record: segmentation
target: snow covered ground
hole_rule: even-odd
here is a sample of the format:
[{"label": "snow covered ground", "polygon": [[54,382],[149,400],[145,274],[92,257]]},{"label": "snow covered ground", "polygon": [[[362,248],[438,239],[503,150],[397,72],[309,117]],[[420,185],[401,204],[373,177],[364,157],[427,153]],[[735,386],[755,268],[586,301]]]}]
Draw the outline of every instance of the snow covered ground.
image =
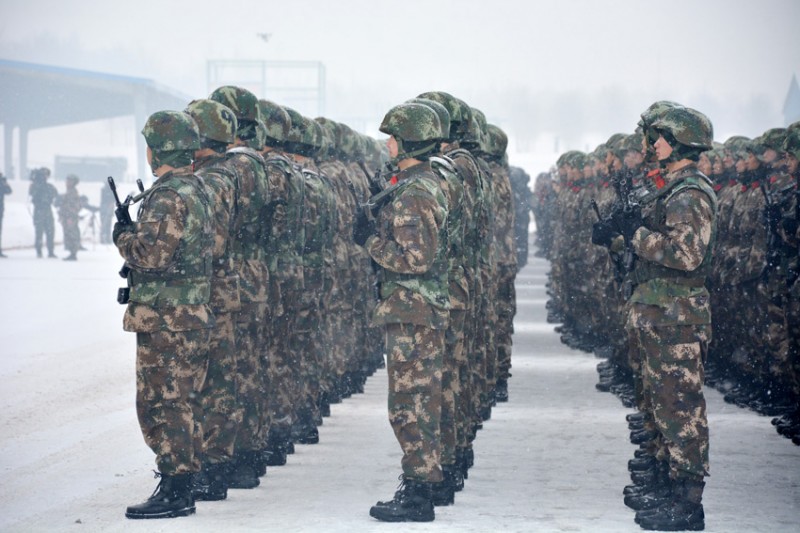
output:
[{"label": "snow covered ground", "polygon": [[[332,407],[332,414],[320,429],[321,444],[299,447],[286,466],[270,469],[259,488],[248,491],[231,491],[227,502],[199,502],[196,516],[168,520],[134,521],[124,518],[125,506],[144,500],[155,487],[153,456],[141,438],[134,409],[134,336],[121,330],[122,307],[115,302],[120,260],[112,246],[89,246],[76,263],[36,258],[32,248],[5,250],[10,258],[0,260],[0,428],[0,531],[135,531],[148,532],[287,531],[553,531],[620,532],[640,530],[622,501],[621,488],[629,482],[625,463],[633,455],[624,418],[627,411],[614,396],[595,391],[597,358],[565,348],[545,319],[545,261],[534,259],[517,280],[519,308],[509,403],[499,405],[476,441],[476,462],[464,491],[457,494],[455,506],[437,508],[435,523],[390,525],[369,518],[368,509],[377,500],[390,498],[397,486],[400,452],[386,418],[386,371],[378,371],[367,383],[366,392]],[[707,390],[710,418],[712,472],[705,499],[708,532],[800,531],[800,447],[777,435],[767,418],[726,404],[715,390]],[[7,219],[4,234],[10,240],[9,229],[24,223]]]}]

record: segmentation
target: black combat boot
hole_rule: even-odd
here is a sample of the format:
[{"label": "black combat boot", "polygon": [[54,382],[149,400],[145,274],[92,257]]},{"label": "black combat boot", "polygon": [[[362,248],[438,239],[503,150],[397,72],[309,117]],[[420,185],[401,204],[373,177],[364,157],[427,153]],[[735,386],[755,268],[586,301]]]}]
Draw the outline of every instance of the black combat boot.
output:
[{"label": "black combat boot", "polygon": [[401,484],[391,501],[379,502],[370,509],[370,516],[382,521],[393,522],[429,522],[434,520],[435,516],[434,507],[432,499],[432,484],[409,479],[401,476]]},{"label": "black combat boot", "polygon": [[657,464],[657,473],[653,480],[650,484],[638,486],[639,490],[626,493],[624,497],[624,502],[626,506],[637,511],[642,510],[653,509],[662,505],[669,501],[672,496],[673,483],[669,476],[669,468],[667,462],[663,462]]},{"label": "black combat boot", "polygon": [[672,495],[664,504],[652,510],[646,510],[638,511],[635,520],[644,530],[673,531],[698,531],[704,529],[704,510],[702,504],[702,495],[705,483],[699,475],[689,477],[682,477],[674,481]]},{"label": "black combat boot", "polygon": [[501,403],[508,402],[509,398],[508,388],[508,384],[507,379],[498,379],[496,383],[495,390],[495,396],[496,402]]},{"label": "black combat boot", "polygon": [[448,465],[442,465],[443,481],[432,484],[432,500],[435,506],[444,506],[453,504],[454,500],[455,492],[462,490],[464,483],[460,468],[453,464]]},{"label": "black combat boot", "polygon": [[260,466],[262,454],[258,451],[247,450],[249,451],[238,452],[233,460],[228,477],[228,488],[233,489],[252,489],[258,487],[260,483],[258,472]]},{"label": "black combat boot", "polygon": [[228,477],[231,465],[228,461],[224,463],[206,464],[200,472],[193,474],[192,479],[192,495],[196,501],[218,501],[227,499],[228,481]]},{"label": "black combat boot", "polygon": [[630,437],[630,442],[633,444],[642,444],[651,441],[657,437],[657,432],[645,428],[644,429],[631,432]]},{"label": "black combat boot", "polygon": [[125,516],[131,519],[146,519],[169,518],[189,515],[195,513],[196,509],[191,487],[192,474],[165,475],[156,472],[156,477],[161,479],[153,495],[144,502],[127,508]]},{"label": "black combat boot", "polygon": [[657,463],[655,457],[647,455],[647,456],[632,459],[628,461],[628,468],[629,472],[638,471],[643,471],[648,470],[655,467]]}]

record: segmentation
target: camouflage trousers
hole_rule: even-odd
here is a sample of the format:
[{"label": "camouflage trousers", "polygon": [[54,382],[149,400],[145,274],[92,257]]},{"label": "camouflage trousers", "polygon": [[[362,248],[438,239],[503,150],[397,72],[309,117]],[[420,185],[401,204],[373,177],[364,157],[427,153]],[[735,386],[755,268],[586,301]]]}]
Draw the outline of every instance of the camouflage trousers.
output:
[{"label": "camouflage trousers", "polygon": [[291,337],[295,320],[295,310],[287,308],[284,300],[284,314],[270,321],[271,331],[267,348],[269,384],[268,401],[265,407],[269,416],[270,436],[278,435],[282,438],[288,438],[296,416],[295,409],[296,387],[296,372],[299,359],[291,349]]},{"label": "camouflage trousers", "polygon": [[266,303],[243,303],[240,312],[234,314],[236,333],[236,376],[235,381],[239,405],[242,410],[242,422],[238,428],[235,447],[236,453],[259,450],[265,447],[268,422],[264,415],[266,398],[269,389],[266,372],[267,361],[264,356],[262,348],[266,342]]},{"label": "camouflage trousers", "polygon": [[512,347],[513,321],[516,311],[516,296],[514,283],[516,275],[516,265],[499,265],[498,269],[497,310],[497,329],[495,342],[497,349],[497,362],[496,379],[507,380],[510,376]]},{"label": "camouflage trousers", "polygon": [[208,348],[209,352],[209,359],[207,377],[201,393],[203,412],[201,423],[203,434],[203,460],[212,463],[218,463],[232,460],[237,432],[242,422],[243,410],[237,399],[236,381],[237,367],[236,354],[235,327],[232,313],[215,310],[216,325],[211,331]]},{"label": "camouflage trousers", "polygon": [[70,218],[62,222],[64,245],[65,250],[73,254],[79,251],[81,244],[80,231],[77,218]]},{"label": "camouflage trousers", "polygon": [[[448,327],[445,334],[445,343],[442,370],[442,406],[440,426],[441,438],[441,465],[451,465],[455,463],[455,451],[458,444],[466,446],[465,427],[465,414],[461,399],[461,392],[462,372],[466,373],[466,361],[464,355],[464,334],[465,310],[450,309]],[[462,433],[463,444],[459,443],[459,433]]]},{"label": "camouflage trousers", "polygon": [[156,462],[159,472],[165,475],[173,475],[197,472],[201,469],[200,449],[202,445],[202,431],[198,422],[202,416],[202,406],[199,400],[207,372],[209,329],[176,332],[168,331],[137,332],[137,360],[136,364],[137,390],[136,404],[138,420],[145,441],[156,455]]},{"label": "camouflage trousers", "polygon": [[295,329],[294,341],[295,349],[299,355],[300,362],[299,377],[302,389],[302,394],[300,407],[304,415],[309,415],[318,420],[319,410],[317,401],[322,393],[321,384],[323,380],[323,361],[325,357],[322,329],[323,324],[321,318],[322,312],[321,307],[322,303],[320,293],[307,287],[307,291],[303,296],[303,304],[298,313]]},{"label": "camouflage trousers", "polygon": [[647,411],[651,413],[663,444],[659,459],[668,460],[672,476],[685,475],[706,476],[709,472],[709,438],[705,399],[703,394],[704,372],[702,359],[710,337],[708,325],[685,326],[654,326],[634,329],[632,337],[633,344],[632,349],[638,350],[642,363],[642,378]]},{"label": "camouflage trousers", "polygon": [[442,364],[444,344],[444,331],[410,324],[386,324],[387,365],[389,386],[388,407],[390,423],[403,452],[402,465],[403,474],[407,478],[425,482],[438,482],[442,480],[440,461],[441,448],[440,437],[440,423],[442,407]]}]

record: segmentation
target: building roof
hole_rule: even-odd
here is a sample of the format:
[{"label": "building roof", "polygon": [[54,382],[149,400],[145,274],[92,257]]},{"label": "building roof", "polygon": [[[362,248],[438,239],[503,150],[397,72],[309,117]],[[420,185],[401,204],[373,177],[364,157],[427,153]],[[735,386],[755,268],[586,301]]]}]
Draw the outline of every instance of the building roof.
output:
[{"label": "building roof", "polygon": [[183,109],[190,98],[149,79],[0,59],[0,122],[7,125],[20,126],[28,130],[128,115],[145,115],[161,109]]}]

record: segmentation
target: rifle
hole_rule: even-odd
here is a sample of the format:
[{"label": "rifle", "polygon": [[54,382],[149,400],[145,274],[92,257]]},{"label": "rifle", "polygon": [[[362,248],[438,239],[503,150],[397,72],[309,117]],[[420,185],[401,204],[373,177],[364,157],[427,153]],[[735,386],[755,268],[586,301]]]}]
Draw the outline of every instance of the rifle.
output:
[{"label": "rifle", "polygon": [[766,254],[767,264],[763,274],[764,278],[768,277],[769,272],[780,265],[781,252],[779,248],[780,238],[778,227],[780,216],[780,206],[778,202],[775,202],[772,193],[767,188],[764,182],[760,182],[759,187],[765,200],[764,218],[768,233],[767,251]]},{"label": "rifle", "polygon": [[[619,175],[621,179],[615,180],[614,185],[615,190],[621,203],[623,212],[627,214],[631,213],[636,206],[630,199],[630,195],[632,187],[633,172],[629,169],[624,169]],[[623,273],[624,279],[622,289],[624,299],[628,300],[632,294],[634,286],[632,281],[628,276],[634,269],[636,256],[630,239],[625,238],[625,247],[622,260]]]},{"label": "rifle", "polygon": [[[107,179],[110,188],[113,194],[116,206],[115,215],[119,223],[132,225],[133,223],[128,210],[130,205],[139,201],[144,196],[144,187],[141,179],[137,179],[136,181],[140,194],[135,196],[129,194],[126,198],[124,202],[120,201],[115,182],[110,175]],[[123,304],[128,304],[130,293],[130,287],[118,288],[117,299],[118,303]],[[127,279],[131,269],[127,263],[123,263],[123,265],[118,273],[121,278]]]}]

